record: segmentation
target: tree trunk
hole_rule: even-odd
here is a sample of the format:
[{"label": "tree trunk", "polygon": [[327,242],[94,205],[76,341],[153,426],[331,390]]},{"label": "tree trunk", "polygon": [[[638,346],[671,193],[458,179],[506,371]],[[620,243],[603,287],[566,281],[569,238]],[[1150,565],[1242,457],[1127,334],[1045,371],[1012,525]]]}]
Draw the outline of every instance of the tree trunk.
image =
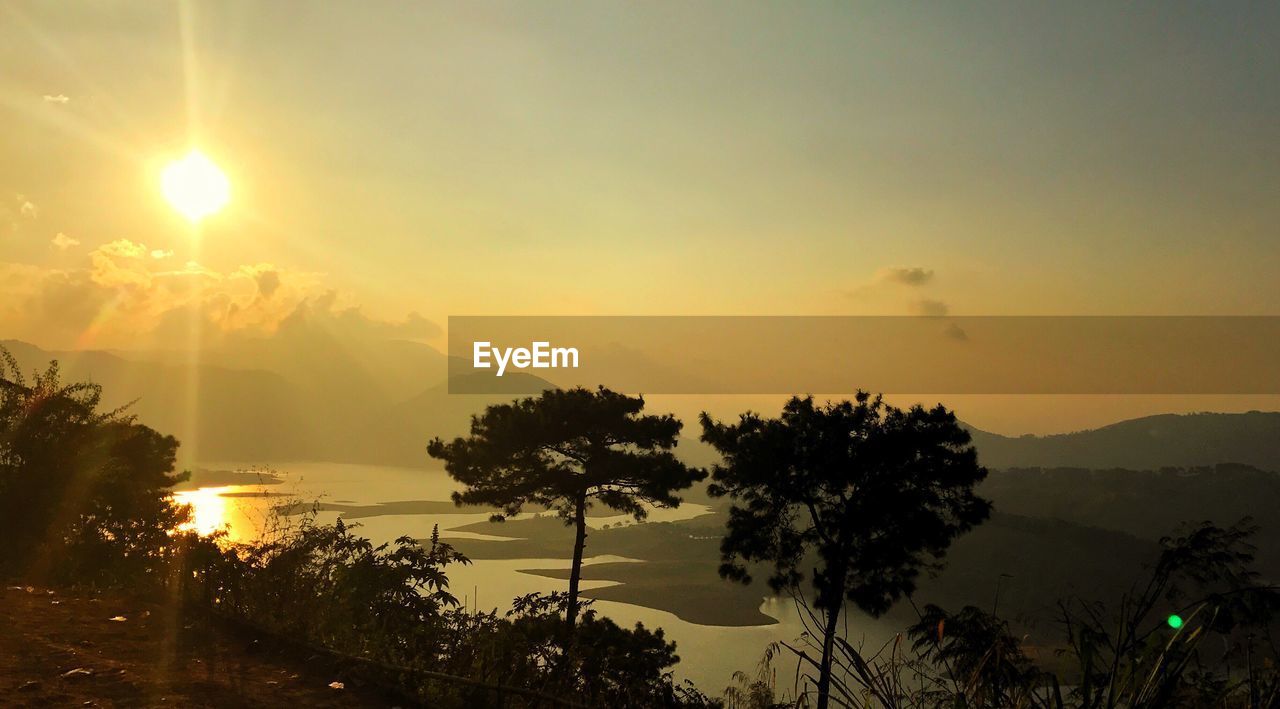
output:
[{"label": "tree trunk", "polygon": [[820,673],[818,687],[817,709],[828,709],[830,698],[830,691],[832,667],[834,651],[834,642],[838,627],[838,620],[841,606],[837,605],[827,612],[827,622],[824,630],[823,647],[820,665]]},{"label": "tree trunk", "polygon": [[586,535],[585,513],[586,509],[586,495],[581,495],[576,502],[575,516],[574,520],[576,532],[576,536],[571,571],[569,589],[569,595],[566,613],[567,624],[571,628],[575,625],[579,607],[579,588],[581,576],[581,571]]}]

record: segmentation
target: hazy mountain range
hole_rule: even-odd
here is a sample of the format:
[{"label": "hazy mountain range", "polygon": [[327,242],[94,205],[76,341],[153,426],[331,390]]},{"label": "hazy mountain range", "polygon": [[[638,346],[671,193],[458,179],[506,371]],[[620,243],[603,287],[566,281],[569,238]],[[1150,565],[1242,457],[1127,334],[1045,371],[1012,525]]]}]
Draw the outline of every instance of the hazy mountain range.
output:
[{"label": "hazy mountain range", "polygon": [[[490,404],[551,386],[550,382],[525,374],[510,375],[483,394],[449,395],[447,356],[429,345],[408,341],[339,339],[314,330],[261,339],[237,339],[204,349],[193,371],[182,353],[171,352],[47,351],[21,341],[2,340],[27,374],[58,359],[65,381],[91,380],[102,385],[107,406],[129,405],[140,421],[190,443],[193,437],[201,460],[248,461],[321,460],[426,466],[425,443],[430,437],[464,434],[471,414]],[[1049,467],[1156,469],[1168,466],[1201,466],[1235,462],[1280,471],[1280,412],[1251,412],[1238,414],[1209,413],[1142,417],[1091,430],[1047,436],[1010,437],[970,428],[984,463],[990,468]],[[698,441],[687,438],[681,450],[700,465],[711,458]]]},{"label": "hazy mountain range", "polygon": [[[133,353],[98,351],[49,352],[20,341],[0,341],[12,352],[26,375],[58,359],[64,382],[90,380],[103,386],[105,404],[110,407],[127,405],[142,423],[180,438],[187,448],[196,443],[200,460],[247,461],[320,460],[380,463],[424,464],[426,439],[435,435],[456,435],[465,432],[471,413],[492,402],[511,398],[511,394],[448,396],[446,356],[428,345],[405,341],[358,342],[317,337],[273,338],[204,349],[200,360],[193,368],[182,353]],[[514,374],[507,385],[537,391],[541,380]]]},{"label": "hazy mountain range", "polygon": [[985,465],[992,468],[1027,467],[1055,467],[1156,469],[1168,466],[1201,466],[1222,463],[1241,463],[1271,470],[1280,470],[1280,412],[1253,412],[1237,414],[1209,413],[1155,415],[1120,422],[1092,430],[1044,436],[1009,437],[970,428]]}]

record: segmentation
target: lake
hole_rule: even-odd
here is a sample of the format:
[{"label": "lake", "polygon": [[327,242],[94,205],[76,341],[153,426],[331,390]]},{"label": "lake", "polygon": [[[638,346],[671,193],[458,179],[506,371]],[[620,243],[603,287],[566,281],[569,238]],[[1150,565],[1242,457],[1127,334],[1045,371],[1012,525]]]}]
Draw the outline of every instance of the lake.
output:
[{"label": "lake", "polygon": [[[177,500],[193,505],[193,526],[203,534],[226,528],[230,540],[247,541],[258,537],[273,518],[272,507],[285,502],[315,502],[346,506],[366,506],[415,500],[447,501],[458,486],[442,469],[415,469],[368,465],[307,462],[266,464],[282,481],[277,484],[214,484],[174,493]],[[676,679],[690,679],[703,691],[714,697],[731,684],[734,671],[754,671],[769,643],[795,640],[804,630],[790,599],[765,598],[765,587],[761,584],[761,612],[779,621],[772,625],[728,627],[691,623],[665,611],[627,603],[596,601],[592,607],[627,628],[640,621],[648,628],[663,628],[669,640],[675,641],[681,661],[675,668]],[[476,560],[470,565],[453,565],[447,568],[452,592],[471,609],[506,611],[514,597],[533,592],[548,592],[567,589],[566,581],[525,573],[521,569],[569,568],[572,549],[566,548],[564,557]],[[488,519],[490,514],[471,510],[414,514],[376,514],[366,510],[352,522],[359,525],[357,533],[379,544],[404,536],[427,538],[437,524],[442,538],[495,538],[451,529]],[[849,635],[877,648],[901,628],[889,622],[858,617],[851,619]],[[687,503],[675,509],[653,509],[649,519],[655,522],[689,519],[708,512],[707,506]],[[249,465],[216,460],[197,467],[212,470],[246,470]],[[595,516],[587,520],[593,529],[630,519],[623,516]],[[794,670],[794,663],[779,665],[779,685],[787,687]],[[585,564],[622,561],[643,562],[614,556],[587,557]],[[342,512],[318,511],[318,522],[333,523]],[[606,587],[613,582],[583,580],[583,589]]]}]

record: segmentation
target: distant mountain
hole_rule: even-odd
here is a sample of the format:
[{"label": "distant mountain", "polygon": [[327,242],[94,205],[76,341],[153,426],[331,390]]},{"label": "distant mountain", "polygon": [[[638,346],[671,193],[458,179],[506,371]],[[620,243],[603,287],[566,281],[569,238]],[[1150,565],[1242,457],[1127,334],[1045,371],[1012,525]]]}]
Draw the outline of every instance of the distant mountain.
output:
[{"label": "distant mountain", "polygon": [[493,384],[478,385],[476,381],[464,381],[468,391],[483,390],[483,394],[450,394],[450,382],[457,384],[469,374],[439,383],[412,397],[389,405],[363,423],[347,448],[362,462],[373,462],[391,465],[424,465],[428,460],[425,450],[428,441],[435,437],[448,438],[467,434],[472,415],[482,412],[489,405],[508,402],[517,397],[535,395],[543,390],[556,388],[554,384],[538,377],[522,373],[511,373],[500,379],[485,375]]},{"label": "distant mountain", "polygon": [[[315,432],[327,425],[322,414],[305,393],[277,373],[259,370],[240,370],[203,364],[196,367],[194,377],[186,365],[131,361],[115,354],[98,351],[52,352],[18,341],[0,341],[13,354],[27,377],[46,368],[51,360],[58,360],[63,383],[89,381],[103,386],[103,407],[109,409],[124,406],[143,423],[163,433],[179,437],[189,451],[197,441],[200,455],[206,459],[277,460],[297,454],[320,438]],[[197,403],[193,410],[188,403],[192,392]]]},{"label": "distant mountain", "polygon": [[1239,463],[1270,470],[1280,470],[1280,412],[1254,412],[1236,414],[1210,413],[1157,415],[1124,421],[1093,430],[1045,436],[1008,437],[971,428],[974,444],[979,451],[982,463],[990,468],[1049,467],[1158,469],[1163,467],[1200,466],[1222,463]]},{"label": "distant mountain", "polygon": [[[401,340],[347,337],[321,330],[296,328],[267,338],[228,340],[203,350],[194,375],[183,354],[86,351],[52,352],[16,340],[0,341],[13,352],[27,374],[59,359],[66,381],[93,381],[104,386],[105,404],[115,407],[137,400],[131,410],[144,423],[183,440],[186,452],[197,448],[200,461],[243,461],[326,460],[408,465],[429,465],[424,450],[427,439],[465,434],[471,416],[488,405],[538,393],[554,383],[519,371],[499,379],[467,372],[453,381],[481,394],[449,394],[450,357],[424,343]],[[1009,437],[970,428],[983,463],[990,468],[1052,467],[1152,469],[1237,463],[1280,471],[1280,413],[1251,412],[1244,414],[1160,415],[1126,421],[1090,431],[1039,437]],[[718,461],[715,452],[697,440],[696,425],[687,428],[678,453],[696,466]]]},{"label": "distant mountain", "polygon": [[523,373],[511,373],[492,384],[467,381],[470,390],[482,389],[485,394],[450,395],[445,355],[425,344],[391,340],[357,343],[320,337],[280,337],[238,342],[204,351],[193,371],[181,353],[145,353],[90,351],[49,351],[12,339],[0,343],[12,352],[26,377],[57,359],[64,382],[89,381],[102,385],[106,408],[125,406],[144,424],[179,438],[185,444],[180,454],[196,450],[196,461],[274,462],[292,460],[322,460],[418,466],[430,464],[424,449],[430,437],[464,435],[472,415],[492,404],[555,387],[546,380]]},{"label": "distant mountain", "polygon": [[[376,411],[410,394],[438,384],[447,378],[446,356],[430,345],[414,341],[352,337],[315,328],[294,327],[282,331],[271,337],[233,337],[204,347],[199,354],[201,364],[246,371],[267,371],[275,373],[304,393],[342,404],[346,411]],[[182,352],[117,352],[119,356],[134,362],[186,366],[187,356]]]},{"label": "distant mountain", "polygon": [[1064,520],[1078,525],[1119,531],[1152,541],[1173,533],[1181,523],[1209,521],[1226,527],[1248,516],[1259,529],[1255,541],[1260,568],[1273,577],[1280,578],[1280,473],[1237,464],[1222,464],[1211,466],[1154,470],[1053,468],[1014,469],[994,471],[979,489],[979,493],[992,501],[999,512],[1031,517]]},{"label": "distant mountain", "polygon": [[546,390],[556,388],[558,386],[543,378],[523,372],[507,372],[501,377],[497,377],[487,372],[481,372],[471,368],[468,360],[453,356],[448,357],[449,374],[447,380],[429,389],[423,396],[433,396],[441,394],[466,395],[492,395],[499,394],[513,397],[537,395]]}]

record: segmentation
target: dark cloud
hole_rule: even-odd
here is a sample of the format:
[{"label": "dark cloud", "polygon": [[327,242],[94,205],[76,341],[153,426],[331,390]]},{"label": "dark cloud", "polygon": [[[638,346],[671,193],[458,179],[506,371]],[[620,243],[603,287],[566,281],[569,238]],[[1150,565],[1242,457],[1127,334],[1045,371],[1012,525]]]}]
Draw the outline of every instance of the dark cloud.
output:
[{"label": "dark cloud", "polygon": [[880,269],[877,274],[877,280],[915,287],[924,285],[933,280],[935,273],[932,269],[927,269],[920,267],[891,267]]},{"label": "dark cloud", "polygon": [[912,313],[916,315],[938,317],[949,314],[949,306],[942,301],[925,299],[912,302],[910,305]]},{"label": "dark cloud", "polygon": [[267,270],[258,274],[256,278],[259,293],[263,298],[270,299],[280,287],[281,282],[279,272],[272,270]]}]

